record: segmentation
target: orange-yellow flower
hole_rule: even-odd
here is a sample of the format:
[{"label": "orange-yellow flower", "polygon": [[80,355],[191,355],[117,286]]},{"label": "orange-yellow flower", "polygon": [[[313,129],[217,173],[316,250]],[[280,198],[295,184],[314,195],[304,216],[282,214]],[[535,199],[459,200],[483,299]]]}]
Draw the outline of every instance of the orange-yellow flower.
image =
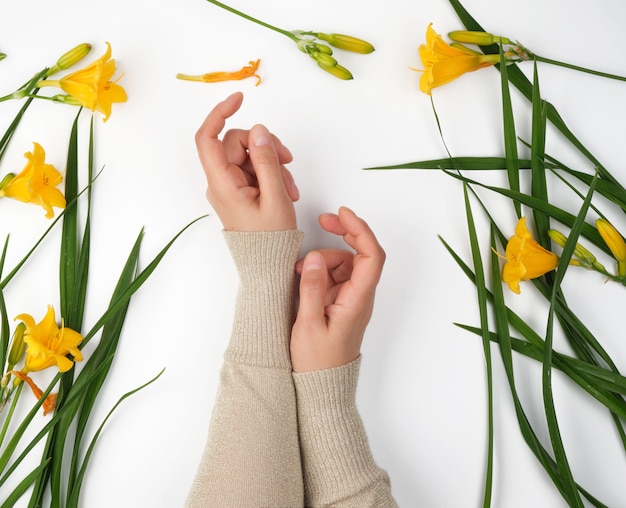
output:
[{"label": "orange-yellow flower", "polygon": [[[27,346],[24,372],[39,371],[56,365],[60,372],[66,372],[73,366],[74,362],[82,361],[83,357],[77,345],[84,339],[79,333],[62,325],[60,329],[57,325],[53,307],[49,306],[45,317],[37,324],[32,316],[25,314],[18,315],[15,319],[20,320],[26,325],[24,340]],[[73,359],[68,358],[68,354],[72,355]]]},{"label": "orange-yellow flower", "polygon": [[502,279],[512,291],[518,294],[520,293],[519,282],[536,278],[556,268],[559,258],[553,253],[545,249],[534,240],[530,232],[526,226],[526,220],[523,216],[518,222],[515,229],[515,234],[509,240],[506,247],[506,257],[507,261],[504,265],[502,273]]},{"label": "orange-yellow flower", "polygon": [[92,111],[98,111],[104,115],[103,121],[107,121],[111,113],[113,103],[125,102],[127,98],[124,88],[117,84],[118,80],[111,81],[116,69],[115,60],[111,58],[111,45],[107,42],[107,50],[103,56],[86,67],[82,69],[69,74],[59,80],[44,80],[39,82],[37,86],[41,87],[48,86],[55,86],[60,88],[75,99],[81,104]]},{"label": "orange-yellow flower", "polygon": [[249,65],[243,66],[240,70],[232,72],[213,72],[200,75],[190,75],[178,73],[175,78],[190,81],[197,81],[210,83],[227,81],[232,80],[242,80],[251,77],[257,77],[256,87],[260,84],[261,80],[260,76],[255,72],[258,70],[261,60],[259,58],[258,60],[249,62]]},{"label": "orange-yellow flower", "polygon": [[24,154],[28,162],[22,171],[11,179],[0,191],[0,197],[5,196],[29,203],[40,204],[46,211],[46,218],[54,217],[53,207],[65,208],[66,202],[64,195],[57,187],[62,181],[62,175],[50,164],[45,164],[45,151],[38,143],[34,143],[34,150]]},{"label": "orange-yellow flower", "polygon": [[432,23],[427,26],[426,37],[426,44],[419,45],[419,53],[424,69],[420,81],[420,90],[424,93],[430,95],[433,88],[443,85],[457,78],[466,73],[485,67],[493,65],[499,62],[499,55],[483,55],[461,45],[452,46],[444,41],[441,36],[432,29]]},{"label": "orange-yellow flower", "polygon": [[[34,395],[37,399],[41,399],[43,395],[43,391],[36,385],[32,379],[23,372],[15,371],[11,371],[12,374],[21,380],[27,383],[31,389]],[[48,394],[42,405],[44,417],[55,409],[58,393]]]}]

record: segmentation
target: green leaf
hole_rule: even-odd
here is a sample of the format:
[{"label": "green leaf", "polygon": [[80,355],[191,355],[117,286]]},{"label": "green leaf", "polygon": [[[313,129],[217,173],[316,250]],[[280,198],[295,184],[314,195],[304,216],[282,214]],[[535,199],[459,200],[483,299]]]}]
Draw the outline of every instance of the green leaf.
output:
[{"label": "green leaf", "polygon": [[481,326],[485,333],[483,335],[483,349],[486,363],[488,406],[488,448],[484,490],[483,499],[483,506],[486,508],[490,506],[492,497],[494,436],[493,423],[493,380],[490,343],[488,333],[487,298],[484,274],[482,260],[473,216],[467,190],[467,185],[464,185],[464,197],[467,223],[469,235],[472,257],[475,273],[475,283],[477,290],[477,296]]},{"label": "green leaf", "polygon": [[77,476],[76,481],[68,497],[67,508],[77,508],[83,481],[89,462],[98,439],[106,423],[117,408],[124,400],[153,383],[164,373],[164,368],[160,373],[148,382],[137,388],[124,394],[116,403],[106,416],[97,430],[89,445]]},{"label": "green leaf", "polygon": [[26,476],[22,480],[8,497],[5,499],[0,508],[13,508],[19,500],[31,486],[37,478],[39,478],[43,470],[47,467],[49,460],[45,460]]},{"label": "green leaf", "polygon": [[[501,91],[502,99],[503,119],[505,158],[509,187],[514,190],[520,191],[520,164],[517,147],[517,139],[513,112],[508,81],[508,75],[501,44],[499,47],[501,76]],[[514,200],[513,202],[516,214],[518,218],[522,215],[520,203]]]},{"label": "green leaf", "polygon": [[[544,164],[545,154],[546,124],[546,113],[545,102],[541,99],[539,85],[537,69],[535,61],[533,92],[532,98],[531,159],[531,195],[537,199],[548,203],[548,195]],[[548,233],[550,226],[549,217],[545,212],[537,208],[533,208],[533,216],[537,234],[537,240],[540,245],[546,249],[550,249],[551,243]]]}]

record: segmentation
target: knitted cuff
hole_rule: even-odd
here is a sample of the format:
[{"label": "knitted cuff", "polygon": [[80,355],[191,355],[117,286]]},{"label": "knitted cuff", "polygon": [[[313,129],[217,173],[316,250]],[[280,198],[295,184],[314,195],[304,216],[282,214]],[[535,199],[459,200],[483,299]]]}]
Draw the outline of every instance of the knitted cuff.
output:
[{"label": "knitted cuff", "polygon": [[226,359],[232,362],[264,367],[290,369],[289,342],[294,311],[294,266],[298,256],[303,235],[299,230],[271,232],[241,232],[225,231],[224,235],[237,269],[240,279],[240,284],[237,297],[234,322],[230,343],[225,354]]}]

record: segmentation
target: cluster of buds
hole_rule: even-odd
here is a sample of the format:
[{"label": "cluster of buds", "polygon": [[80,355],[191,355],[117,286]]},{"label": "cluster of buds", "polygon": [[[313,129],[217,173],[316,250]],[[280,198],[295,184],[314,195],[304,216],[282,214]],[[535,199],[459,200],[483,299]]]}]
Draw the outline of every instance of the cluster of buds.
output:
[{"label": "cluster of buds", "polygon": [[[352,36],[341,34],[327,34],[320,32],[306,32],[297,30],[290,32],[296,41],[298,48],[315,60],[320,68],[340,79],[349,80],[353,78],[351,72],[343,66],[339,65],[337,60],[334,58],[331,46],[335,48],[361,54],[367,54],[372,53],[375,49],[373,45],[366,41]],[[330,45],[325,44],[318,41],[324,41]]]},{"label": "cluster of buds", "polygon": [[469,49],[463,44],[470,44],[480,46],[489,46],[495,44],[501,45],[503,49],[503,53],[505,60],[509,63],[520,61],[526,61],[532,58],[533,53],[518,42],[513,42],[508,38],[491,34],[486,32],[472,31],[466,31],[460,30],[449,32],[448,37],[454,42],[450,45],[453,47],[460,47],[465,50]]},{"label": "cluster of buds", "polygon": [[[626,242],[621,234],[610,222],[603,218],[596,220],[596,227],[598,232],[604,241],[616,261],[616,265],[615,274],[610,274],[602,264],[598,262],[595,256],[587,249],[578,243],[576,244],[573,255],[576,257],[571,260],[570,264],[580,266],[587,269],[599,272],[614,280],[619,281],[626,285]],[[562,233],[556,230],[550,230],[549,235],[552,240],[561,247],[564,247],[567,239]]]}]

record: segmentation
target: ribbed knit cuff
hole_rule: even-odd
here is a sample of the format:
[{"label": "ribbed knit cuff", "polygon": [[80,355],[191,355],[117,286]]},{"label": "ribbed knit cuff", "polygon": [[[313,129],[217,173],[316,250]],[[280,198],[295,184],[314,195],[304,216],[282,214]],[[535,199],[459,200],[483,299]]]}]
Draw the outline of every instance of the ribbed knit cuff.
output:
[{"label": "ribbed knit cuff", "polygon": [[274,368],[290,369],[289,342],[294,312],[294,266],[299,254],[303,233],[296,230],[269,232],[241,232],[225,231],[224,235],[237,269],[240,279],[240,284],[237,297],[234,322],[230,343],[225,354],[225,358],[235,363]]},{"label": "ribbed knit cuff", "polygon": [[372,456],[366,434],[355,402],[360,363],[359,359],[341,367],[316,371],[293,374],[296,393],[301,449],[307,501],[315,506],[323,506],[370,487],[386,477],[386,473],[377,467]]}]

